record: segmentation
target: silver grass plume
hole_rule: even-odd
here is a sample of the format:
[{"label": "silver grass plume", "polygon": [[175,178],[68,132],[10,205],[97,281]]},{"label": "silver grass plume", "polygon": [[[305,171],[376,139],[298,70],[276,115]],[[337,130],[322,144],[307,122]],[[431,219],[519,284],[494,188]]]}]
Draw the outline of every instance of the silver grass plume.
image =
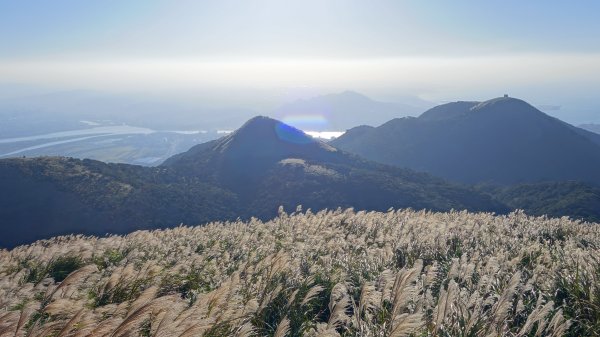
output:
[{"label": "silver grass plume", "polygon": [[286,317],[285,316],[277,326],[277,328],[274,334],[274,337],[284,337],[288,335],[290,331],[290,320]]}]

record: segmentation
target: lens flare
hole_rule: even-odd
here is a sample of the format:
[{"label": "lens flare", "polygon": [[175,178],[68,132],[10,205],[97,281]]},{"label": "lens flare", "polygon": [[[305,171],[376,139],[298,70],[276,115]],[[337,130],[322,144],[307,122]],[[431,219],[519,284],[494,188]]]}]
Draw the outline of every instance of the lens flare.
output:
[{"label": "lens flare", "polygon": [[312,139],[301,131],[289,125],[282,123],[278,123],[275,127],[275,131],[279,139],[289,143],[298,144],[307,144],[312,142]]},{"label": "lens flare", "polygon": [[325,127],[328,123],[327,119],[324,115],[320,114],[293,114],[282,118],[283,123],[293,126],[297,128],[306,130],[317,129],[321,129]]}]

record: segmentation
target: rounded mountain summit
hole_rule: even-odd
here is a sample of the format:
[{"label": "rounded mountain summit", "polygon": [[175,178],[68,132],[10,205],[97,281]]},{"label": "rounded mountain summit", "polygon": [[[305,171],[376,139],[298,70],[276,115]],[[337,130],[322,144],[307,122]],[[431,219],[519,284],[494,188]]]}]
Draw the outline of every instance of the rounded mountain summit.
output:
[{"label": "rounded mountain summit", "polygon": [[362,127],[348,132],[329,143],[338,148],[381,163],[422,171],[457,182],[470,183],[493,183],[506,184],[572,180],[600,183],[600,135],[573,126],[548,115],[522,100],[508,97],[501,97],[483,102],[456,102],[440,105],[425,112],[416,118],[412,117],[394,119],[378,127]]}]

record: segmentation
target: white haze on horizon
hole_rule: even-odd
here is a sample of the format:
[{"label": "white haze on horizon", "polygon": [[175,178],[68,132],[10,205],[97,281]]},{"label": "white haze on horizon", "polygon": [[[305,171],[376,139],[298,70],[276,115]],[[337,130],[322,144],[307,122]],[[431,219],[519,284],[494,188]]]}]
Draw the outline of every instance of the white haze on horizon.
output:
[{"label": "white haze on horizon", "polygon": [[[83,61],[76,58],[37,60],[0,60],[0,78],[2,82],[42,86],[59,90],[98,90],[115,93],[149,93],[175,100],[185,100],[186,95],[201,99],[203,92],[207,101],[215,100],[217,105],[231,103],[242,105],[262,104],[270,108],[298,97],[302,98],[352,89],[381,101],[398,101],[400,96],[413,96],[434,103],[459,100],[483,100],[499,96],[505,93],[530,101],[534,105],[563,107],[563,111],[549,111],[570,122],[600,122],[600,118],[591,121],[599,105],[591,100],[600,84],[600,54],[581,53],[549,54],[524,53],[493,56],[451,57],[406,57],[371,59],[255,59],[243,60],[161,59],[96,60]],[[287,88],[297,88],[294,92],[273,98],[273,92],[284,92]],[[569,115],[569,108],[576,112]]]},{"label": "white haze on horizon", "polygon": [[424,94],[440,90],[470,90],[477,88],[520,87],[528,85],[554,85],[563,84],[568,87],[577,82],[581,86],[600,83],[600,54],[533,54],[532,53],[494,56],[454,57],[411,57],[356,59],[261,59],[235,60],[169,59],[85,60],[74,59],[26,60],[0,60],[0,78],[5,82],[99,89],[123,90],[174,89],[188,90],[194,87],[263,88],[307,85],[328,88],[362,87],[360,89],[394,87],[403,89],[422,90]]}]

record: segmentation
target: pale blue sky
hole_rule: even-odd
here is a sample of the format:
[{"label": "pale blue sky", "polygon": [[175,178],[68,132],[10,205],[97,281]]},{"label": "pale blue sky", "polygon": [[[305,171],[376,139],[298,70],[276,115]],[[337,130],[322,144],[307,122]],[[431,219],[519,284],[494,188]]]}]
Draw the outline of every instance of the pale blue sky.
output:
[{"label": "pale blue sky", "polygon": [[600,51],[600,2],[596,1],[455,1],[403,1],[315,0],[289,1],[281,0],[235,1],[85,0],[18,0],[0,0],[0,54],[2,58],[83,57],[121,58],[125,57],[264,58],[282,57],[331,58],[367,58],[396,57],[410,55],[451,56],[525,52],[583,53]]},{"label": "pale blue sky", "polygon": [[[393,93],[415,95],[431,100],[484,99],[508,92],[540,104],[574,106],[572,102],[591,101],[600,88],[600,1],[550,1],[532,0],[449,1],[269,0],[258,1],[138,0],[0,0],[0,82],[40,84],[65,88],[107,88],[155,90],[181,90],[193,88],[268,88],[309,86],[332,91],[350,89],[362,91],[378,98],[393,98]],[[581,121],[594,119],[595,104],[576,107]]]}]

